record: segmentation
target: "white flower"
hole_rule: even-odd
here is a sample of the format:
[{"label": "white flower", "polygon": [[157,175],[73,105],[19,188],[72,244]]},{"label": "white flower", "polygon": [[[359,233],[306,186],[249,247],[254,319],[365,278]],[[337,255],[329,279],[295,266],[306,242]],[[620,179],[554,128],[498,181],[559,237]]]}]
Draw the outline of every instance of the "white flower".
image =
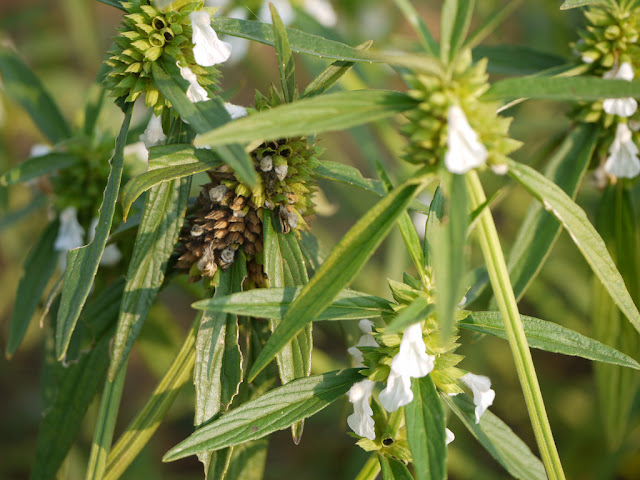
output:
[{"label": "white flower", "polygon": [[470,373],[466,373],[461,379],[472,391],[473,395],[473,399],[475,406],[476,423],[479,423],[481,417],[488,407],[491,406],[495,398],[495,391],[491,389],[491,382],[489,378],[485,376],[477,375]]},{"label": "white flower", "polygon": [[162,120],[160,116],[152,115],[152,116],[144,132],[139,138],[144,144],[147,149],[165,142],[167,137],[164,133],[162,125]]},{"label": "white flower", "polygon": [[288,25],[292,23],[295,17],[295,12],[288,0],[268,0],[264,1],[260,10],[258,16],[263,22],[270,24],[272,23],[272,19],[269,4],[272,3],[278,12],[284,25]]},{"label": "white flower", "polygon": [[126,157],[133,156],[137,159],[143,162],[148,163],[148,151],[143,141],[139,141],[134,143],[127,145],[124,150],[124,154]]},{"label": "white flower", "polygon": [[57,237],[54,244],[54,249],[57,251],[63,252],[80,247],[84,245],[83,239],[84,235],[84,230],[77,220],[77,211],[75,207],[66,207],[59,215],[60,224]]},{"label": "white flower", "polygon": [[227,102],[223,105],[233,120],[246,116],[248,113],[244,107],[240,106]]},{"label": "white flower", "polygon": [[446,428],[446,445],[448,445],[452,442],[454,441],[455,437],[454,433],[450,430],[451,429]]},{"label": "white flower", "polygon": [[360,330],[363,332],[355,346],[348,348],[347,352],[351,355],[358,366],[363,366],[363,354],[358,347],[365,347],[370,346],[375,347],[379,345],[372,334],[374,324],[370,320],[362,319],[359,323]]},{"label": "white flower", "polygon": [[224,62],[231,56],[231,45],[219,39],[215,31],[211,26],[211,17],[205,10],[199,10],[190,13],[190,18],[192,25],[192,40],[194,45],[193,50],[194,58],[197,64],[204,67],[210,67]]},{"label": "white flower", "polygon": [[348,393],[348,397],[354,408],[354,413],[347,418],[347,424],[357,435],[367,438],[371,440],[375,440],[375,423],[372,417],[373,412],[369,403],[375,384],[373,381],[366,379],[354,384],[350,389]]},{"label": "white flower", "polygon": [[207,92],[202,86],[200,86],[197,80],[197,77],[189,67],[182,67],[178,64],[182,78],[183,78],[189,82],[189,86],[187,90],[186,94],[188,98],[192,103],[196,103],[201,101],[205,101],[209,100]]},{"label": "white flower", "polygon": [[[118,248],[115,244],[107,245],[100,260],[100,265],[105,266],[113,266],[117,264],[121,259],[122,255]],[[98,219],[94,218],[91,223],[89,229],[89,243],[95,238],[95,232],[97,227]]]},{"label": "white flower", "polygon": [[609,150],[609,156],[604,165],[604,170],[609,174],[617,177],[632,178],[640,174],[640,160],[638,156],[639,151],[633,140],[633,134],[626,124],[619,123],[616,131],[615,138]]},{"label": "white flower", "polygon": [[380,393],[379,398],[381,404],[388,412],[392,412],[409,403],[413,400],[413,394],[411,390],[411,378],[420,378],[429,374],[434,368],[435,357],[427,354],[422,335],[421,323],[417,323],[405,329],[401,342],[399,352],[393,359],[391,363],[391,369],[385,389]]},{"label": "white flower", "polygon": [[486,147],[479,141],[477,133],[470,126],[463,110],[457,106],[451,106],[448,111],[448,121],[447,148],[445,156],[445,165],[448,170],[455,174],[463,174],[474,168],[481,166],[486,162],[488,155]]},{"label": "white flower", "polygon": [[[603,104],[603,108],[606,113],[612,115],[617,115],[623,117],[629,117],[637,110],[638,104],[634,98],[629,97],[627,98],[613,98],[604,100]],[[633,81],[634,75],[633,68],[628,62],[624,62],[618,68],[617,64],[609,71],[604,74],[602,78],[609,79],[617,79],[629,81]]]},{"label": "white flower", "polygon": [[331,4],[328,0],[304,0],[303,6],[305,10],[321,24],[326,27],[334,27],[337,23],[337,15]]},{"label": "white flower", "polygon": [[51,153],[52,149],[50,146],[43,144],[34,144],[31,148],[30,152],[29,157],[38,157],[46,155],[50,153]]}]

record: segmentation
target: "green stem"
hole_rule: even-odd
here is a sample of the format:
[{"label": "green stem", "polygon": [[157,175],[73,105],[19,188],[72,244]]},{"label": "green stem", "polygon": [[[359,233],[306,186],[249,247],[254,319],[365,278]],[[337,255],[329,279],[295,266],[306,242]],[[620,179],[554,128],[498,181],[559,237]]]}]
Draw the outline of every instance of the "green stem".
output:
[{"label": "green stem", "polygon": [[376,454],[374,453],[365,464],[360,471],[355,479],[356,480],[375,480],[380,472],[381,468]]},{"label": "green stem", "polygon": [[86,480],[100,480],[103,478],[106,466],[108,453],[110,449],[126,375],[128,359],[122,365],[113,382],[106,380],[95,430],[86,476]]},{"label": "green stem", "polygon": [[[483,209],[478,227],[479,240],[497,303],[502,316],[515,364],[538,445],[549,480],[564,480],[565,477],[546,413],[540,388],[510,280],[503,252],[500,245],[496,227],[489,209]],[[479,177],[475,171],[471,171],[466,176],[472,211],[485,202],[486,198]]]},{"label": "green stem", "polygon": [[182,346],[165,375],[159,383],[148,402],[131,423],[114,446],[108,456],[104,480],[116,480],[121,476],[154,434],[183,386],[190,381],[195,359],[195,341],[200,322],[201,314],[197,316]]}]

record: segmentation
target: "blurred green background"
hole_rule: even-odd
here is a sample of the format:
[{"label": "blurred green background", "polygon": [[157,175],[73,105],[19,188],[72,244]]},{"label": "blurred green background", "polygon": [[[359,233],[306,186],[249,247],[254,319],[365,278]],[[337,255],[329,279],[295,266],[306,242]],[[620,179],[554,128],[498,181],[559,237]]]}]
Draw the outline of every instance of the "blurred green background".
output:
[{"label": "blurred green background", "polygon": [[[92,0],[1,0],[0,5],[0,41],[14,46],[39,76],[72,124],[79,127],[88,92],[120,19],[120,11]],[[551,422],[568,479],[640,479],[640,433],[637,400],[626,443],[618,450],[610,452],[605,443],[590,362],[536,351],[534,357]],[[34,321],[24,343],[12,359],[0,359],[0,479],[28,479],[41,412],[39,377],[43,352],[41,327]],[[271,440],[265,478],[352,479],[367,458],[347,433],[345,419],[350,407],[345,399],[307,421],[302,443],[295,447],[288,431],[276,433]],[[175,284],[161,294],[159,303],[152,311],[130,364],[116,437],[142,406],[175,353],[194,314],[188,305],[195,299]],[[521,302],[522,313],[553,321],[590,335],[591,273],[566,234],[562,235],[546,265]],[[0,345],[6,346],[13,299],[24,259],[47,220],[47,207],[42,205],[13,223],[10,216],[30,205],[34,193],[24,185],[0,192]],[[336,32],[327,31],[301,13],[296,20],[297,27],[357,45],[371,38],[379,49],[413,49],[414,35],[391,1],[333,1],[340,19]],[[509,424],[535,452],[535,443],[506,341],[463,334],[463,368],[491,377],[497,398],[491,410]],[[539,0],[523,4],[485,43],[524,44],[545,52],[568,57],[582,19],[579,11],[560,12],[560,0]],[[396,131],[400,121],[324,135],[317,142],[326,149],[323,158],[355,165],[368,176],[375,176],[374,163],[377,158],[398,178],[407,167],[396,160],[405,142]],[[194,458],[164,465],[160,459],[165,451],[192,432],[193,387],[180,394],[167,420],[123,478],[202,479],[200,464]],[[531,101],[507,112],[515,117],[511,136],[526,142],[515,158],[540,168],[546,160],[543,145],[570,126],[564,114],[570,106]],[[222,86],[235,104],[251,105],[256,88],[264,92],[271,82],[278,82],[273,48],[253,44],[246,58],[222,66]],[[328,249],[375,200],[373,196],[339,185],[322,183],[323,205],[330,216],[320,216],[311,228]],[[0,172],[28,157],[32,145],[44,141],[26,113],[0,90]],[[456,439],[449,448],[449,470],[451,479],[496,479],[508,477],[454,418],[450,420]],[[352,287],[389,298],[386,278],[400,280],[404,269],[412,270],[397,231],[377,251]],[[506,189],[494,211],[507,253],[531,199],[522,190],[486,174],[487,190]],[[348,363],[342,331],[353,334],[353,325],[316,325],[314,371],[322,372]],[[64,465],[60,478],[83,479],[97,408],[97,399],[88,412],[81,435]],[[344,79],[344,88],[404,88],[402,81],[390,68],[366,64]],[[301,89],[327,62],[297,55],[298,80]],[[437,38],[440,1],[413,2]],[[506,3],[498,0],[482,0],[478,4],[472,25],[478,25]],[[104,110],[98,128],[115,135],[122,114],[113,106]],[[578,200],[592,216],[598,194],[586,181]],[[475,247],[470,256],[477,260]],[[141,109],[137,122],[145,115]]]}]

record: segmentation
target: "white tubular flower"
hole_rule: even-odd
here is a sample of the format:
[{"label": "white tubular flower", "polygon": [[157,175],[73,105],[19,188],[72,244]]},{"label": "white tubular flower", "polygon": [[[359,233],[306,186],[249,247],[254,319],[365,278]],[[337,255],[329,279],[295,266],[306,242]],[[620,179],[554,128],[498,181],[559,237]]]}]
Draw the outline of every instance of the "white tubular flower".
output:
[{"label": "white tubular flower", "polygon": [[197,77],[189,67],[182,67],[178,64],[182,78],[189,82],[189,86],[187,90],[186,94],[188,98],[192,103],[196,103],[201,101],[205,101],[209,100],[207,92],[197,81]]},{"label": "white tubular flower", "polygon": [[[626,118],[634,114],[637,109],[638,105],[637,101],[633,98],[630,97],[626,98],[615,98],[603,100],[603,108],[606,113],[611,115],[615,115]],[[616,65],[609,71],[604,74],[602,78],[609,79],[617,79],[621,80],[632,81],[634,77],[633,67],[628,62],[624,62],[620,66]]]},{"label": "white tubular flower", "polygon": [[379,398],[381,404],[388,412],[392,412],[409,403],[413,400],[413,394],[411,390],[411,378],[420,378],[429,374],[434,368],[435,357],[427,354],[422,335],[421,323],[417,323],[405,329],[398,354],[392,360],[390,372],[385,389],[380,393]]},{"label": "white tubular flower", "polygon": [[491,389],[491,382],[489,378],[485,376],[477,375],[470,373],[466,373],[461,379],[472,391],[473,395],[473,399],[475,406],[476,423],[479,423],[481,417],[488,407],[491,406],[495,398],[495,391]]},{"label": "white tubular flower", "polygon": [[233,104],[232,103],[226,102],[224,106],[226,110],[229,114],[233,120],[246,116],[247,116],[248,112],[244,107]]},{"label": "white tubular flower", "polygon": [[162,126],[162,120],[160,116],[152,115],[147,127],[144,132],[139,138],[144,144],[147,149],[165,142],[167,137],[164,133]]},{"label": "white tubular flower", "polygon": [[639,151],[633,140],[633,134],[626,124],[619,123],[617,127],[615,138],[609,150],[609,156],[604,165],[604,170],[610,175],[625,178],[633,178],[640,173],[640,160],[638,156]]},{"label": "white tubular flower", "polygon": [[294,21],[295,17],[295,12],[288,0],[265,0],[263,3],[258,16],[263,22],[270,24],[272,23],[271,12],[270,13],[269,3],[272,3],[278,12],[283,23],[283,24],[288,25]]},{"label": "white tubular flower", "polygon": [[42,156],[47,155],[51,153],[52,149],[50,146],[43,144],[35,144],[31,147],[29,157],[38,157]]},{"label": "white tubular flower", "polygon": [[372,417],[373,412],[369,403],[375,384],[372,380],[365,379],[354,384],[350,389],[348,393],[348,397],[354,408],[354,413],[347,418],[347,425],[358,435],[367,438],[371,440],[375,440],[375,423]]},{"label": "white tubular flower", "polygon": [[57,237],[54,244],[54,249],[57,251],[63,252],[83,246],[84,229],[79,223],[77,219],[77,211],[75,207],[69,207],[61,211],[59,215],[60,224]]},{"label": "white tubular flower", "polygon": [[205,10],[199,10],[190,13],[190,18],[192,25],[192,40],[194,45],[193,50],[194,58],[197,64],[204,67],[210,67],[224,62],[231,56],[231,45],[219,39],[215,31],[211,26],[211,17]]},{"label": "white tubular flower", "polygon": [[445,156],[445,165],[448,170],[455,174],[463,174],[474,168],[481,166],[486,162],[488,155],[486,147],[480,142],[477,134],[470,126],[463,110],[457,106],[451,106],[448,111],[448,121],[447,150]]},{"label": "white tubular flower", "polygon": [[314,18],[322,25],[326,27],[334,27],[337,23],[337,15],[331,4],[328,0],[304,0],[303,6],[305,11]]},{"label": "white tubular flower", "polygon": [[446,428],[446,445],[448,445],[454,441],[455,440],[455,436],[453,432],[450,429]]},{"label": "white tubular flower", "polygon": [[375,347],[379,345],[371,333],[374,324],[370,320],[362,319],[359,323],[360,330],[363,332],[355,346],[348,348],[348,352],[354,359],[358,367],[359,366],[363,366],[363,354],[358,347],[362,347],[371,346]]}]

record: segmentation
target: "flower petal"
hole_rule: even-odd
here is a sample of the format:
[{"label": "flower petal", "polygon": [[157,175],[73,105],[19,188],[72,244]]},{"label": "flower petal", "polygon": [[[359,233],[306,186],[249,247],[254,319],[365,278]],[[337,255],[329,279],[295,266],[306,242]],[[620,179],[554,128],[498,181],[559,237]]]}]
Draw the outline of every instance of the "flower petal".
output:
[{"label": "flower petal", "polygon": [[458,106],[451,106],[448,111],[448,119],[447,150],[445,156],[445,166],[451,172],[457,174],[463,174],[472,169],[481,166],[486,162],[488,155],[486,147],[480,142],[477,134],[471,127],[463,110]]},{"label": "flower petal", "polygon": [[604,169],[608,174],[623,178],[633,178],[640,174],[640,159],[638,156],[639,151],[633,140],[633,134],[626,124],[619,123],[616,130],[616,134],[613,142],[609,150],[609,156],[604,165]]},{"label": "flower petal", "polygon": [[422,335],[422,330],[420,322],[406,328],[401,341],[399,353],[393,359],[391,365],[392,372],[406,376],[416,378],[424,377],[432,371],[434,367],[435,357],[431,356],[426,353],[426,347]]},{"label": "flower petal", "polygon": [[69,207],[61,211],[59,215],[60,224],[57,237],[54,244],[54,250],[63,252],[83,246],[84,230],[77,220],[77,211],[75,207]]},{"label": "flower petal", "polygon": [[366,379],[354,384],[349,390],[348,395],[349,401],[354,405],[354,413],[347,418],[347,425],[358,435],[373,440],[375,439],[375,423],[372,417],[373,413],[369,401],[376,382]]},{"label": "flower petal", "polygon": [[454,441],[455,437],[454,433],[450,430],[451,429],[446,428],[446,445],[448,445],[452,442]]},{"label": "flower petal", "polygon": [[215,31],[211,26],[211,17],[205,10],[199,10],[190,13],[190,18],[192,25],[192,40],[194,45],[193,50],[194,58],[197,64],[204,67],[210,67],[224,62],[231,56],[231,45],[219,39]]},{"label": "flower petal", "polygon": [[322,25],[326,27],[334,27],[337,23],[337,15],[331,4],[328,0],[305,0],[303,5],[306,12],[318,21]]},{"label": "flower petal", "polygon": [[472,390],[475,407],[476,423],[479,423],[481,417],[488,407],[491,406],[495,398],[495,391],[491,389],[491,382],[489,378],[485,376],[477,375],[471,373],[467,373],[460,379]]},{"label": "flower petal", "polygon": [[413,399],[413,393],[411,389],[411,377],[399,374],[391,369],[385,389],[381,392],[378,398],[381,404],[387,412],[392,412],[403,406],[409,404]]},{"label": "flower petal", "polygon": [[178,64],[179,69],[182,77],[189,82],[189,86],[187,90],[186,94],[188,98],[192,103],[196,103],[201,101],[205,101],[209,100],[208,94],[206,90],[198,84],[197,77],[189,67],[182,67]]},{"label": "flower petal", "polygon": [[147,127],[144,132],[139,138],[144,144],[147,149],[161,144],[166,141],[167,137],[164,133],[162,126],[162,120],[160,116],[152,115]]},{"label": "flower petal", "polygon": [[227,102],[223,105],[233,120],[246,116],[247,116],[248,112],[247,112],[246,108]]}]

